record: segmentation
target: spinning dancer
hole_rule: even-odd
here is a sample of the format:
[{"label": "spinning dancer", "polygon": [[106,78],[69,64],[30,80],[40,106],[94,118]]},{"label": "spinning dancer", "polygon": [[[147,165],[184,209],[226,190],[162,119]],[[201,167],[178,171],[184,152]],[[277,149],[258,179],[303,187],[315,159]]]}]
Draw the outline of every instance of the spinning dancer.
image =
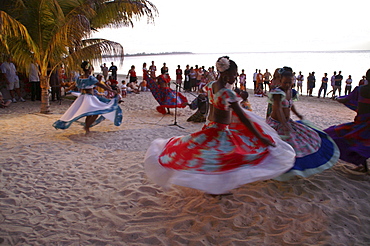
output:
[{"label": "spinning dancer", "polygon": [[[237,65],[227,57],[220,57],[216,64],[220,76],[218,80],[209,83],[205,86],[210,104],[209,122],[199,131],[189,135],[176,137],[169,139],[157,139],[151,143],[145,157],[145,171],[149,178],[159,185],[167,188],[172,184],[188,187],[204,191],[211,194],[223,194],[246,183],[273,178],[287,171],[293,166],[295,154],[291,146],[281,140],[274,130],[270,127],[259,117],[248,111],[243,111],[239,104],[240,98],[230,89],[237,76]],[[239,129],[229,129],[233,110],[244,126]]]},{"label": "spinning dancer", "polygon": [[[337,102],[343,103],[348,107],[357,112],[357,114],[353,122],[332,126],[325,130],[326,133],[333,138],[340,150],[340,159],[359,166],[357,170],[367,172],[368,168],[365,161],[370,157],[370,84],[357,87],[347,96],[337,98]],[[370,68],[366,74],[367,80],[370,81]]]},{"label": "spinning dancer", "polygon": [[76,86],[81,89],[81,93],[60,119],[52,125],[57,129],[66,129],[75,121],[86,116],[84,127],[87,135],[90,132],[89,128],[98,124],[106,118],[114,122],[114,125],[119,126],[122,121],[122,111],[118,104],[119,99],[117,95],[111,100],[104,98],[94,96],[93,87],[98,86],[115,94],[117,93],[101,83],[93,76],[91,76],[92,66],[88,62],[84,61],[81,65],[84,73],[77,80]]},{"label": "spinning dancer", "polygon": [[321,172],[333,166],[337,161],[339,157],[339,152],[338,148],[332,139],[324,132],[312,126],[306,122],[299,121],[295,123],[290,117],[290,110],[301,119],[303,118],[296,110],[293,104],[293,97],[292,82],[293,78],[292,69],[288,67],[284,67],[279,70],[281,77],[280,86],[270,91],[269,96],[270,101],[272,104],[272,110],[271,114],[267,119],[267,123],[278,132],[281,137],[293,147],[296,153],[296,159],[293,168],[286,173],[277,178],[279,180],[287,180],[296,175],[299,175],[305,177]]},{"label": "spinning dancer", "polygon": [[176,92],[170,88],[170,83],[171,79],[169,75],[164,71],[164,73],[157,77],[157,82],[152,78],[148,77],[147,85],[154,97],[160,105],[156,108],[158,112],[163,113],[161,114],[166,114],[166,107],[167,109],[167,114],[170,114],[170,108],[176,108],[174,107],[183,108],[187,106],[188,102],[187,98],[178,92],[176,97]]}]

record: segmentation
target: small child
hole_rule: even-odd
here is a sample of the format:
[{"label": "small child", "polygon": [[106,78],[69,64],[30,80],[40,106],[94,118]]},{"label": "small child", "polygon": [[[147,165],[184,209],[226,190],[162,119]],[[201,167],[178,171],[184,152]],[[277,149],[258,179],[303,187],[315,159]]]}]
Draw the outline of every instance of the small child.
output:
[{"label": "small child", "polygon": [[122,80],[121,84],[122,82],[121,89],[121,94],[123,98],[126,98],[127,94],[127,86],[125,80]]},{"label": "small child", "polygon": [[252,111],[252,109],[251,105],[248,100],[249,95],[247,91],[241,91],[240,95],[242,99],[243,99],[241,103],[241,107],[247,110]]},{"label": "small child", "polygon": [[142,92],[146,92],[148,89],[147,88],[147,84],[146,80],[143,80],[140,84],[140,89]]},{"label": "small child", "polygon": [[6,100],[3,99],[3,96],[1,92],[0,93],[0,107],[3,108],[8,107],[11,103],[12,101],[10,99]]}]

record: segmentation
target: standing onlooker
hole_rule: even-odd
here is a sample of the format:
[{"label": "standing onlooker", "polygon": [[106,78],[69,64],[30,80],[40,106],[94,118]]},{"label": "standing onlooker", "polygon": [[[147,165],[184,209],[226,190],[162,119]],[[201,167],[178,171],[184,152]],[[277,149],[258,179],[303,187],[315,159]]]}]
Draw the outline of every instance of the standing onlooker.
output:
[{"label": "standing onlooker", "polygon": [[304,79],[304,74],[303,76],[301,71],[299,71],[299,75],[297,77],[297,91],[301,93],[299,94],[302,94],[302,87]]},{"label": "standing onlooker", "polygon": [[257,87],[263,91],[263,73],[262,75],[261,70],[258,70],[257,79],[256,84],[257,82]]},{"label": "standing onlooker", "polygon": [[179,85],[179,91],[181,91],[182,79],[183,79],[182,74],[183,72],[181,68],[180,69],[180,65],[178,65],[178,68],[176,70],[176,84]]},{"label": "standing onlooker", "polygon": [[[331,83],[332,89],[331,93],[332,91],[332,95],[331,99],[334,99],[335,97],[335,91],[334,93],[335,83],[336,71],[334,71],[333,75],[331,77]],[[328,94],[330,93],[329,91]]]},{"label": "standing onlooker", "polygon": [[218,71],[215,70],[214,65],[213,67],[212,65],[211,70],[215,79],[218,79],[220,74],[219,75]]},{"label": "standing onlooker", "polygon": [[351,93],[352,83],[352,79],[350,74],[348,78],[346,81],[345,91],[345,95],[349,95],[347,94]]},{"label": "standing onlooker", "polygon": [[315,88],[315,83],[316,81],[315,76],[315,72],[312,72],[307,79],[308,81],[308,96],[311,97],[312,97],[313,88]]},{"label": "standing onlooker", "polygon": [[104,63],[102,67],[101,65],[101,70],[105,81],[106,81],[108,77],[108,73],[109,69],[106,65],[106,63]]},{"label": "standing onlooker", "polygon": [[112,72],[111,73],[112,78],[115,80],[117,80],[117,70],[118,70],[117,66],[115,66],[113,62],[111,62],[111,66],[108,71]]},{"label": "standing onlooker", "polygon": [[296,74],[297,73],[293,72],[293,81],[292,88],[295,88],[297,80]]},{"label": "standing onlooker", "polygon": [[65,69],[64,64],[61,64],[59,68],[59,72],[58,73],[60,78],[60,82],[63,83],[64,83],[67,78]]},{"label": "standing onlooker", "polygon": [[161,74],[168,74],[168,66],[167,68],[166,63],[163,63],[163,67],[161,69]]},{"label": "standing onlooker", "polygon": [[192,90],[195,91],[196,91],[197,85],[197,73],[193,67],[192,68],[191,66],[189,75],[190,79],[190,85]]},{"label": "standing onlooker", "polygon": [[147,81],[147,79],[149,75],[149,74],[148,70],[146,66],[148,65],[144,62],[143,65],[143,70],[142,68],[143,72],[143,80]]},{"label": "standing onlooker", "polygon": [[319,98],[320,98],[322,90],[324,90],[323,98],[325,98],[325,97],[327,90],[327,86],[328,82],[327,73],[324,73],[324,77],[322,79],[322,83],[319,90],[318,97]]},{"label": "standing onlooker", "polygon": [[242,73],[239,75],[239,79],[240,89],[242,91],[246,91],[246,76],[245,71],[246,70],[242,69]]},{"label": "standing onlooker", "polygon": [[[129,83],[133,82],[137,82],[137,77],[135,69],[135,67],[136,66],[132,65],[130,70],[129,70],[127,75],[126,78],[127,79],[130,75],[130,78]],[[117,79],[112,78],[115,80]]]},{"label": "standing onlooker", "polygon": [[339,93],[339,97],[341,94],[341,86],[343,78],[342,74],[341,76],[341,70],[340,72],[339,70],[338,75],[335,76],[335,85],[333,91],[333,98],[335,97],[335,93],[338,89]]},{"label": "standing onlooker", "polygon": [[184,91],[187,92],[191,90],[190,78],[189,76],[190,72],[189,65],[186,65],[186,68],[184,72],[185,79],[184,82]]},{"label": "standing onlooker", "polygon": [[123,80],[121,82],[121,89],[122,97],[125,98],[126,98],[127,94],[127,87],[126,82],[127,81]]},{"label": "standing onlooker", "polygon": [[196,82],[198,90],[199,90],[204,74],[204,72],[202,68],[200,68],[197,70],[196,81]]},{"label": "standing onlooker", "polygon": [[49,82],[51,89],[52,102],[53,101],[60,100],[61,98],[61,79],[59,75],[59,69],[54,69],[52,73],[48,75],[50,76],[50,78]]},{"label": "standing onlooker", "polygon": [[269,70],[267,68],[266,71],[263,76],[264,78],[264,89],[266,93],[267,91],[267,87],[269,86],[270,80],[272,77],[271,73],[267,71]]},{"label": "standing onlooker", "polygon": [[19,99],[21,102],[25,102],[21,95],[19,79],[17,75],[16,67],[12,61],[11,57],[8,57],[7,61],[2,63],[0,67],[1,73],[5,74],[4,75],[5,81],[7,85],[7,89],[9,92],[12,98],[12,102],[14,103],[18,102],[17,101],[15,97],[15,94],[17,94]]},{"label": "standing onlooker", "polygon": [[255,90],[257,89],[257,81],[258,69],[256,69],[255,73],[253,75],[254,91]]},{"label": "standing onlooker", "polygon": [[31,63],[29,67],[29,81],[31,85],[31,101],[40,100],[41,100],[41,96],[40,79],[39,77],[40,73],[39,68],[37,64],[35,63]]},{"label": "standing onlooker", "polygon": [[312,74],[310,72],[307,77],[306,87],[307,89],[306,95],[308,96],[309,94],[309,78],[310,78]]},{"label": "standing onlooker", "polygon": [[207,83],[211,82],[216,80],[216,76],[217,76],[213,69],[210,67],[208,68],[207,77]]},{"label": "standing onlooker", "polygon": [[152,78],[155,78],[156,76],[156,71],[157,71],[156,67],[154,63],[154,61],[152,61],[152,65],[149,67],[149,71]]}]

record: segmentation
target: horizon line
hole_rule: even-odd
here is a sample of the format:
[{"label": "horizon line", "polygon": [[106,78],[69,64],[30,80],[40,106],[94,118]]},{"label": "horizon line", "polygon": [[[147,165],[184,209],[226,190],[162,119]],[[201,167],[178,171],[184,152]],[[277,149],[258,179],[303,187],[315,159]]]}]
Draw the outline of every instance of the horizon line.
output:
[{"label": "horizon line", "polygon": [[[182,51],[162,52],[156,52],[148,53],[144,52],[132,53],[128,53],[123,56],[141,56],[162,55],[166,55],[187,54],[223,54],[250,53],[334,53],[365,52],[370,52],[370,48],[369,50],[360,49],[362,50],[323,50],[307,51],[309,50],[303,51],[305,50],[299,51],[243,51],[223,52],[200,52]],[[108,56],[111,57],[113,56]]]}]

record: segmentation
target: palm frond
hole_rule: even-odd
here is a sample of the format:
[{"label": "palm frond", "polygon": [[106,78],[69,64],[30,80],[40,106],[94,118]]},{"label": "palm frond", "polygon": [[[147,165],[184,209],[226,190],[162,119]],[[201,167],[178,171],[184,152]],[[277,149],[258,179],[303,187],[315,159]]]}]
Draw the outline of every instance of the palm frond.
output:
[{"label": "palm frond", "polygon": [[[3,47],[2,46],[2,50],[9,54],[11,54],[9,47],[13,45],[12,40],[14,39],[18,39],[22,40],[23,45],[23,49],[27,51],[28,54],[26,56],[31,52],[38,52],[38,48],[29,34],[27,28],[23,24],[19,22],[3,11],[0,11],[0,43]],[[12,54],[15,59],[24,59],[24,55],[23,58],[18,51],[16,54]],[[16,46],[19,43],[15,43]]]},{"label": "palm frond", "polygon": [[79,67],[80,63],[84,60],[96,60],[101,62],[103,56],[110,55],[115,56],[120,59],[121,64],[124,58],[124,50],[121,44],[109,40],[103,39],[87,39],[82,41],[82,45],[79,50],[74,50],[70,55],[64,58],[63,63],[67,65],[69,68],[73,69]]},{"label": "palm frond", "polygon": [[94,28],[115,27],[129,26],[133,26],[133,20],[137,20],[146,15],[148,22],[154,21],[154,17],[158,12],[156,8],[150,1],[144,0],[137,0],[133,1],[127,0],[121,0],[109,1],[95,0],[95,11],[100,14],[91,19],[91,24]]}]

